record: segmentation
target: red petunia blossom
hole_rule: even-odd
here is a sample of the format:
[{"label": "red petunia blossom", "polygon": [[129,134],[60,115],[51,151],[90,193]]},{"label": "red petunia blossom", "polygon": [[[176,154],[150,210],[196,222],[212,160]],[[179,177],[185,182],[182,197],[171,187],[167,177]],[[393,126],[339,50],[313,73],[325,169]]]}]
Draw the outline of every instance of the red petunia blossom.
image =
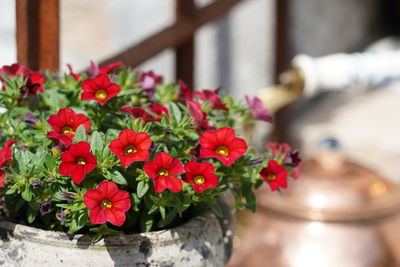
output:
[{"label": "red petunia blossom", "polygon": [[218,185],[218,179],[214,172],[214,168],[212,164],[207,162],[201,162],[201,163],[194,161],[189,161],[184,167],[185,173],[182,179],[186,182],[193,184],[193,187],[196,192],[203,192],[205,189],[212,188]]},{"label": "red petunia blossom", "polygon": [[[1,168],[5,167],[11,163],[12,153],[12,151],[10,147],[16,142],[14,139],[10,139],[5,143],[4,148],[0,150],[0,168]],[[1,188],[4,184],[5,173],[4,171],[0,169],[0,186]]]},{"label": "red petunia blossom", "polygon": [[117,68],[124,65],[123,64],[122,62],[114,62],[106,66],[99,67],[97,63],[93,61],[90,61],[90,65],[87,70],[89,73],[90,77],[94,78],[95,77],[100,74],[105,73],[105,74],[109,74],[115,70]]},{"label": "red petunia blossom", "polygon": [[268,144],[267,142],[266,148],[272,152],[273,156],[276,156],[285,155],[291,151],[292,150],[290,146],[286,143],[269,142]]},{"label": "red petunia blossom", "polygon": [[218,89],[214,90],[205,89],[205,90],[195,92],[194,95],[204,101],[208,101],[213,109],[220,109],[229,111],[228,110],[227,105],[223,103],[221,98],[218,94],[218,93],[220,89],[219,87]]},{"label": "red petunia blossom", "polygon": [[147,161],[143,168],[148,176],[152,178],[154,183],[155,192],[162,192],[167,188],[174,192],[179,192],[182,188],[182,181],[178,178],[171,175],[180,175],[183,171],[183,166],[180,161],[176,158],[171,157],[168,153],[163,152],[159,152],[153,161]]},{"label": "red petunia blossom", "polygon": [[76,144],[72,144],[67,151],[64,151],[61,157],[62,162],[59,167],[60,174],[65,175],[63,176],[71,175],[73,180],[76,184],[80,184],[84,178],[86,174],[92,171],[97,166],[97,162],[95,157],[90,151],[90,144],[86,142],[81,141]]},{"label": "red petunia blossom", "polygon": [[162,105],[153,103],[154,104],[151,104],[147,107],[151,110],[150,111],[158,115],[159,118],[161,119],[164,114],[168,117],[169,117],[169,112],[167,108]]},{"label": "red petunia blossom", "polygon": [[12,157],[12,151],[10,147],[14,144],[15,144],[16,140],[12,139],[11,139],[7,141],[6,142],[3,149],[0,150],[0,168],[2,168],[10,164],[10,161]]},{"label": "red petunia blossom", "polygon": [[292,149],[289,144],[283,143],[279,143],[271,142],[267,144],[267,149],[272,152],[271,153],[273,158],[274,159],[279,163],[292,168],[291,176],[296,179],[299,178],[301,172],[300,170],[300,166],[301,158],[300,158],[298,150]]},{"label": "red petunia blossom", "polygon": [[0,169],[0,187],[3,187],[5,183],[5,175],[6,175],[4,171]]},{"label": "red petunia blossom", "polygon": [[21,93],[25,99],[28,96],[32,96],[36,95],[38,91],[43,93],[43,85],[45,82],[45,77],[41,74],[38,72],[32,72],[34,73],[30,74],[25,84],[20,88],[19,88]]},{"label": "red petunia blossom", "polygon": [[107,102],[110,99],[117,95],[121,91],[120,86],[114,83],[111,83],[110,79],[107,74],[100,74],[93,79],[86,79],[82,84],[82,90],[84,91],[81,96],[81,100],[96,100],[98,103],[103,104]]},{"label": "red petunia blossom", "polygon": [[205,129],[215,129],[215,127],[209,124],[209,122],[207,119],[207,115],[202,109],[201,105],[197,102],[192,100],[188,100],[186,103],[193,120],[196,125],[198,130]]},{"label": "red petunia blossom", "polygon": [[129,114],[135,118],[141,118],[146,123],[156,121],[161,121],[162,116],[165,114],[169,117],[169,114],[168,109],[161,105],[157,104],[151,104],[150,106],[149,104],[149,109],[154,113],[158,115],[157,117],[156,117],[152,115],[143,108],[141,107],[134,107],[124,106],[120,108],[120,110]]},{"label": "red petunia blossom", "polygon": [[189,100],[193,100],[193,94],[192,92],[182,80],[180,80],[178,81],[179,89],[179,93],[178,97],[180,101],[185,102]]},{"label": "red petunia blossom", "polygon": [[160,121],[160,119],[153,116],[149,113],[143,108],[141,107],[136,107],[124,106],[120,108],[120,110],[129,114],[135,118],[137,118],[144,119],[142,120],[146,123],[154,121]]},{"label": "red petunia blossom", "polygon": [[79,81],[81,77],[79,74],[75,73],[74,72],[72,68],[72,65],[71,64],[67,64],[67,66],[69,70],[69,76],[73,77],[75,81]]},{"label": "red petunia blossom", "polygon": [[247,150],[247,146],[246,142],[242,139],[236,137],[233,128],[224,127],[215,131],[209,130],[205,131],[200,137],[199,141],[200,143],[200,158],[216,158],[221,161],[224,165],[229,166],[235,162],[235,160],[245,154]]},{"label": "red petunia blossom", "polygon": [[260,173],[261,176],[267,183],[268,181],[271,191],[275,191],[279,188],[287,188],[287,181],[288,173],[284,167],[276,162],[276,161],[271,159],[268,161],[268,165],[267,167],[262,169]]},{"label": "red petunia blossom", "polygon": [[[6,65],[1,68],[0,69],[0,73],[4,73],[6,75],[11,78],[15,78],[18,75],[23,75],[24,78],[26,78],[32,71],[28,68],[22,65],[16,64],[11,64],[13,65],[9,66]],[[3,82],[5,81],[3,79],[0,74],[0,76],[0,81]],[[3,84],[2,89],[2,90],[6,90],[5,86]]]},{"label": "red petunia blossom", "polygon": [[124,224],[126,217],[125,212],[129,210],[131,205],[129,193],[123,190],[119,190],[117,185],[113,182],[107,181],[102,181],[96,189],[92,189],[87,191],[84,196],[84,203],[90,210],[90,219],[91,223],[96,224],[102,224],[108,221],[112,224],[116,226],[120,226]]},{"label": "red petunia blossom", "polygon": [[109,147],[109,148],[120,160],[123,167],[126,167],[134,162],[139,161],[146,161],[149,156],[149,149],[152,143],[149,135],[143,132],[136,133],[134,130],[126,129],[121,131],[118,138],[111,141]]},{"label": "red petunia blossom", "polygon": [[[87,133],[90,128],[90,119],[83,114],[76,114],[72,109],[68,108],[63,108],[59,110],[57,115],[50,115],[48,121],[49,125],[53,128],[54,132],[49,133],[47,137],[57,143],[54,138],[58,139],[66,145],[69,146],[76,131],[80,125],[83,125]],[[60,136],[64,134],[66,136]],[[71,141],[70,143],[69,138]]]},{"label": "red petunia blossom", "polygon": [[113,62],[106,66],[103,66],[99,67],[99,73],[103,73],[108,74],[112,73],[114,70],[124,65],[122,62]]},{"label": "red petunia blossom", "polygon": [[6,65],[1,68],[0,67],[0,72],[4,73],[5,74],[9,77],[11,78],[15,78],[16,76],[21,74],[25,77],[32,72],[28,67],[16,63],[9,66]]},{"label": "red petunia blossom", "polygon": [[73,140],[74,134],[61,134],[54,132],[49,132],[46,137],[47,138],[52,141],[54,142],[54,143],[59,149],[64,150],[66,149],[72,144]]}]

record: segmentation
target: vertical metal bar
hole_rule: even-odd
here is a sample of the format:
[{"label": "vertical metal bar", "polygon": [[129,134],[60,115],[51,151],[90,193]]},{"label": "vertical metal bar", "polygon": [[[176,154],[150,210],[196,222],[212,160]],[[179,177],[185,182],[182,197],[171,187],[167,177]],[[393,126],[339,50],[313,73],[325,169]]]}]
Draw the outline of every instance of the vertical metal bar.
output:
[{"label": "vertical metal bar", "polygon": [[59,0],[16,0],[17,44],[17,54],[18,62],[25,65],[34,70],[45,69],[49,69],[52,71],[57,71],[59,67]]},{"label": "vertical metal bar", "polygon": [[[184,81],[188,86],[188,87],[193,89],[194,83],[194,34],[184,42],[176,47],[176,78]],[[196,8],[194,0],[176,0],[176,21],[194,21],[194,17],[196,14]]]},{"label": "vertical metal bar", "polygon": [[[279,82],[279,74],[288,69],[290,65],[290,60],[293,55],[293,51],[290,36],[290,9],[289,0],[275,0],[276,18],[276,23],[275,36],[276,40],[275,45],[275,82]],[[274,130],[272,134],[272,139],[282,142],[289,142],[290,135],[289,134],[289,125],[290,113],[291,107],[289,106],[279,110],[276,114],[276,118],[274,126]]]}]

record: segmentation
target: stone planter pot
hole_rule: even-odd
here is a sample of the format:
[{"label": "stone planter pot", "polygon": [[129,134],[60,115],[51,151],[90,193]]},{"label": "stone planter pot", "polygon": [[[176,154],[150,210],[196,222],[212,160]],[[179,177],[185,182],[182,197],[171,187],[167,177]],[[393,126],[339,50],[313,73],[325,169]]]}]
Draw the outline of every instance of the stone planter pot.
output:
[{"label": "stone planter pot", "polygon": [[193,219],[186,223],[173,229],[137,234],[131,234],[120,236],[109,236],[95,244],[91,244],[89,237],[82,235],[69,235],[60,232],[48,231],[6,221],[0,221],[0,266],[97,266],[181,266],[223,266],[230,256],[231,251],[232,223],[232,216],[220,219],[213,214],[207,213]]}]

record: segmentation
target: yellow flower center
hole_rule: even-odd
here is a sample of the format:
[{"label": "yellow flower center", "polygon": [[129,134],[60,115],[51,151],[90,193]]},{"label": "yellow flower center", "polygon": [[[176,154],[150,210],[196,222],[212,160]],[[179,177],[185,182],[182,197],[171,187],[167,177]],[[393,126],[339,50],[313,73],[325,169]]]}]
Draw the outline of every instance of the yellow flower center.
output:
[{"label": "yellow flower center", "polygon": [[68,125],[64,126],[61,130],[61,133],[64,134],[73,134],[75,133],[72,127],[73,126]]},{"label": "yellow flower center", "polygon": [[107,208],[111,208],[112,206],[112,204],[110,200],[106,199],[102,200],[100,203],[100,207],[105,208],[103,207]]},{"label": "yellow flower center", "polygon": [[214,152],[217,154],[218,154],[225,157],[229,155],[229,151],[228,148],[224,145],[219,145],[215,150]]},{"label": "yellow flower center", "polygon": [[95,94],[95,97],[101,100],[103,100],[107,98],[107,92],[103,89],[98,89]]},{"label": "yellow flower center", "polygon": [[125,147],[124,152],[125,155],[133,153],[136,153],[137,151],[137,150],[134,145],[129,145]]},{"label": "yellow flower center", "polygon": [[84,159],[82,158],[78,158],[77,163],[80,165],[85,165],[86,163]]},{"label": "yellow flower center", "polygon": [[268,180],[275,180],[276,179],[276,175],[272,173],[268,175]]},{"label": "yellow flower center", "polygon": [[168,176],[168,170],[164,168],[162,168],[158,170],[157,175],[160,176]]},{"label": "yellow flower center", "polygon": [[205,178],[201,175],[196,175],[193,179],[195,183],[195,184],[200,185],[204,184],[205,180]]}]

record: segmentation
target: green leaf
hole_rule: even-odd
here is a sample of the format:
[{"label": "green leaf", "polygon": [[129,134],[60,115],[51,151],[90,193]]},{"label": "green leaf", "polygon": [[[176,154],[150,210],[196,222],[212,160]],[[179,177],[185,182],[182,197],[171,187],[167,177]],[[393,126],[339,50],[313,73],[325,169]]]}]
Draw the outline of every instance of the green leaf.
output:
[{"label": "green leaf", "polygon": [[72,233],[79,231],[79,230],[85,226],[88,221],[88,217],[87,210],[80,210],[82,211],[77,212],[72,215],[71,222],[69,226],[69,232]]},{"label": "green leaf", "polygon": [[53,170],[56,166],[56,161],[52,155],[48,154],[47,154],[45,159],[45,163],[46,167],[50,170]]},{"label": "green leaf", "polygon": [[158,205],[154,204],[151,208],[148,213],[149,215],[155,213],[158,209]]},{"label": "green leaf", "polygon": [[174,119],[175,117],[175,121],[180,123],[182,116],[181,112],[179,108],[175,103],[171,102],[169,103],[168,104],[169,108],[169,112]]},{"label": "green leaf", "polygon": [[38,210],[36,210],[29,208],[27,214],[27,219],[28,223],[31,223],[29,224],[33,223],[36,218],[38,214]]},{"label": "green leaf", "polygon": [[141,231],[142,232],[150,232],[152,230],[154,223],[154,221],[153,216],[147,215],[144,212],[139,219],[139,223]]},{"label": "green leaf", "polygon": [[143,197],[146,193],[148,191],[149,187],[148,181],[144,180],[143,180],[139,182],[137,186],[137,194],[139,198]]},{"label": "green leaf", "polygon": [[96,158],[100,159],[101,157],[102,152],[103,148],[103,141],[101,136],[99,132],[97,131],[96,131],[92,133],[91,140],[91,148],[92,152],[95,156]]},{"label": "green leaf", "polygon": [[157,225],[159,227],[164,227],[169,225],[176,217],[178,213],[176,209],[174,209],[166,215],[164,219],[160,220]]},{"label": "green leaf", "polygon": [[77,143],[81,141],[85,141],[86,143],[87,139],[86,131],[83,125],[80,125],[77,130],[75,134],[74,142]]},{"label": "green leaf", "polygon": [[33,196],[30,186],[26,185],[24,190],[21,194],[22,198],[26,201],[28,201],[28,202],[32,200],[32,196]]},{"label": "green leaf", "polygon": [[127,182],[125,178],[119,171],[115,170],[109,170],[111,171],[107,171],[107,173],[105,175],[106,178],[113,181],[114,182],[121,185],[127,185]]},{"label": "green leaf", "polygon": [[159,209],[162,219],[165,219],[166,215],[166,212],[165,207],[161,206],[160,205]]},{"label": "green leaf", "polygon": [[214,200],[208,204],[210,205],[210,206],[214,213],[219,217],[223,217],[223,213],[217,201],[215,200]]},{"label": "green leaf", "polygon": [[252,192],[251,184],[245,183],[247,184],[244,184],[242,189],[242,193],[246,200],[246,209],[247,207],[250,211],[255,212],[256,210],[256,197],[253,191]]}]

